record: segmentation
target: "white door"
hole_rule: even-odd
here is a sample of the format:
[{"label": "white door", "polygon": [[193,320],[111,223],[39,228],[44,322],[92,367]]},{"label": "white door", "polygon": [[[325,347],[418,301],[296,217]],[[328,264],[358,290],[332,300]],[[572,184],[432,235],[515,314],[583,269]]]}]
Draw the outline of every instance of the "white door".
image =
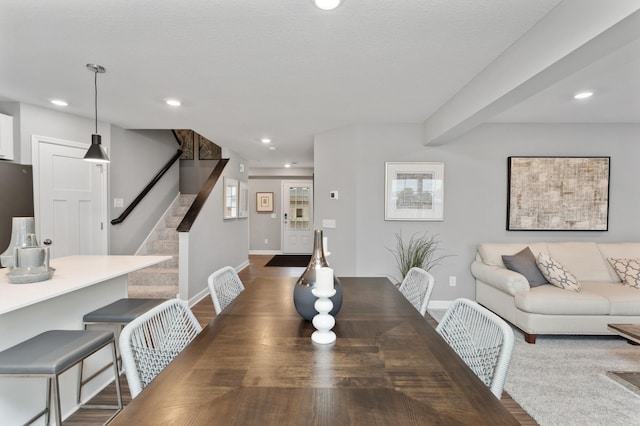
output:
[{"label": "white door", "polygon": [[81,160],[89,147],[85,144],[38,136],[32,136],[32,148],[34,183],[34,203],[36,230],[41,246],[45,241],[50,240],[51,258],[73,255],[86,255],[107,254],[106,199],[106,166],[88,162]]},{"label": "white door", "polygon": [[313,247],[313,182],[310,180],[306,181],[283,181],[282,185],[283,239],[283,254],[307,254],[312,253]]}]

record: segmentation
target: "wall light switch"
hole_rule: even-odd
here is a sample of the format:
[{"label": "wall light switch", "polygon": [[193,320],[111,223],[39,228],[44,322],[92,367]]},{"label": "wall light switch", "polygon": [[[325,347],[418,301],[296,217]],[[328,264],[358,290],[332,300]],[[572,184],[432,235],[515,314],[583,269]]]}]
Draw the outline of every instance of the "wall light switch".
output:
[{"label": "wall light switch", "polygon": [[114,198],[114,207],[116,208],[120,207],[120,208],[124,207],[124,199],[122,198]]},{"label": "wall light switch", "polygon": [[330,199],[338,199],[339,197],[338,198],[339,194],[338,191],[330,191]]},{"label": "wall light switch", "polygon": [[327,228],[336,228],[336,220],[330,219],[323,219],[322,222],[322,227]]},{"label": "wall light switch", "polygon": [[276,219],[277,218],[277,214],[276,213],[272,213],[271,216],[272,219]]}]

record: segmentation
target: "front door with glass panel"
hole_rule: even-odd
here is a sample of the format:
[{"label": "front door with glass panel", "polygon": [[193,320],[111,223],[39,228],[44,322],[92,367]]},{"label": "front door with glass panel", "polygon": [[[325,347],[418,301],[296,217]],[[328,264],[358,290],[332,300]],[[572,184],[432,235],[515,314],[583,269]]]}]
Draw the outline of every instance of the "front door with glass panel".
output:
[{"label": "front door with glass panel", "polygon": [[312,252],[313,248],[313,182],[309,180],[307,181],[283,181],[282,186],[282,195],[283,204],[282,208],[283,216],[283,254],[308,254]]}]

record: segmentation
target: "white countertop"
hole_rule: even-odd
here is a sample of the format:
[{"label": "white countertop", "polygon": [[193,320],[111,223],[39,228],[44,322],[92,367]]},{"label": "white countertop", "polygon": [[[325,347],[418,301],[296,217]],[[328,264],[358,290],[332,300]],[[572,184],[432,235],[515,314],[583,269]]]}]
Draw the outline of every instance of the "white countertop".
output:
[{"label": "white countertop", "polygon": [[50,260],[50,266],[56,269],[52,279],[50,280],[26,284],[10,284],[6,275],[10,271],[6,268],[0,270],[0,315],[89,286],[171,259],[171,256],[70,256]]}]

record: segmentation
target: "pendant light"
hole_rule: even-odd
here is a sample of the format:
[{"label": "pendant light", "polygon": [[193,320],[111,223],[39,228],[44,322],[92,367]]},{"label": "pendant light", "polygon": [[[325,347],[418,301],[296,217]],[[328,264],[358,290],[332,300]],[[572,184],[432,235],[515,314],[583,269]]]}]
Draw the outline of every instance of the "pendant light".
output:
[{"label": "pendant light", "polygon": [[86,66],[88,70],[94,72],[95,105],[95,132],[91,138],[91,144],[87,152],[84,157],[84,160],[99,163],[109,163],[110,161],[101,144],[101,135],[98,134],[97,102],[97,77],[98,73],[105,73],[105,68],[96,64],[87,64]]}]

